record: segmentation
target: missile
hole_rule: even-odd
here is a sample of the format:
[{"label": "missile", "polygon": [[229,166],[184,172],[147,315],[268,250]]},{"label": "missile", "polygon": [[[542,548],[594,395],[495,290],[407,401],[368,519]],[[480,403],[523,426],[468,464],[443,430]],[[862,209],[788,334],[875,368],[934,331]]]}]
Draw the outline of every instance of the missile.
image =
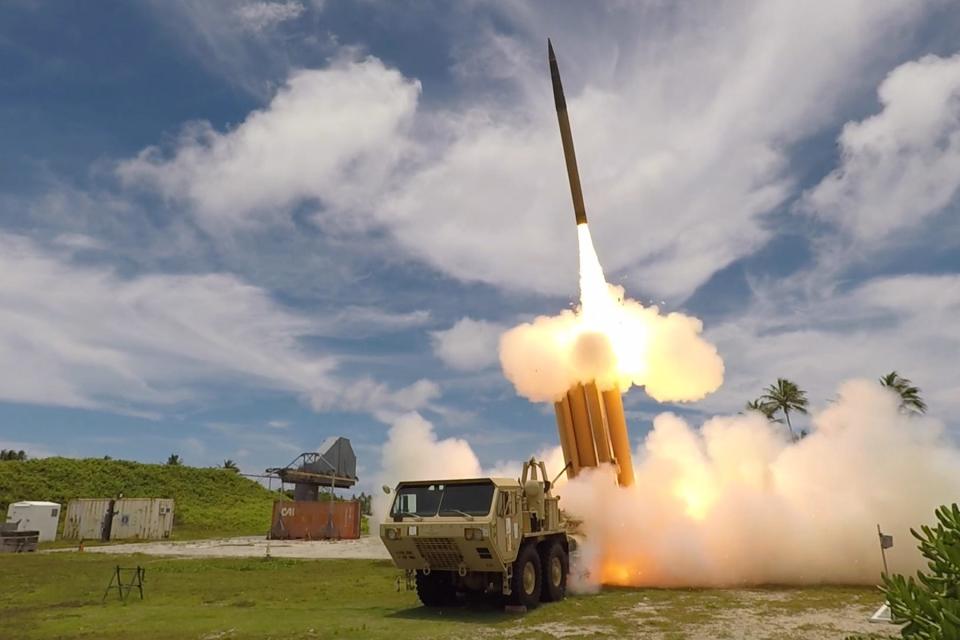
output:
[{"label": "missile", "polygon": [[[633,484],[635,480],[629,438],[621,393],[618,389],[601,391],[595,382],[576,384],[555,404],[558,432],[568,476],[573,479],[582,469],[612,464],[616,468],[618,484],[625,487]],[[577,225],[587,225],[587,220],[567,109],[558,67],[551,41],[548,38],[548,58],[563,150]]]},{"label": "missile", "polygon": [[551,41],[548,38],[548,56],[554,96],[560,131],[563,150],[573,203],[576,223],[577,225],[586,224],[587,220],[571,131],[559,70]]}]

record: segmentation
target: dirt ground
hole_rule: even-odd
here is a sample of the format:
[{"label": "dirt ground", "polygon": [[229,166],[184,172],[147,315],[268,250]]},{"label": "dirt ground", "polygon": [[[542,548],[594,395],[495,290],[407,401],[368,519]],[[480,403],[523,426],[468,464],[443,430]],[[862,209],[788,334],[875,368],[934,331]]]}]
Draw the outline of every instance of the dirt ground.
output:
[{"label": "dirt ground", "polygon": [[[358,540],[318,541],[294,540],[269,540],[260,536],[175,542],[162,541],[116,544],[86,547],[85,553],[123,554],[143,554],[155,556],[205,557],[266,557],[316,559],[389,559],[389,555],[377,536],[363,536]],[[68,548],[48,551],[52,553],[68,551]]]}]

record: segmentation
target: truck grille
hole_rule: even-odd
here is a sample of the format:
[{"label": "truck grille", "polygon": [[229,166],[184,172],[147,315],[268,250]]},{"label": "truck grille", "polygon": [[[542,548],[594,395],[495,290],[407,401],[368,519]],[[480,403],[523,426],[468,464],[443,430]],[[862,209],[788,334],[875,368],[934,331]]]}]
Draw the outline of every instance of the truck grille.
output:
[{"label": "truck grille", "polygon": [[438,569],[455,569],[464,561],[452,538],[415,538],[415,546],[420,555],[424,558],[431,568]]}]

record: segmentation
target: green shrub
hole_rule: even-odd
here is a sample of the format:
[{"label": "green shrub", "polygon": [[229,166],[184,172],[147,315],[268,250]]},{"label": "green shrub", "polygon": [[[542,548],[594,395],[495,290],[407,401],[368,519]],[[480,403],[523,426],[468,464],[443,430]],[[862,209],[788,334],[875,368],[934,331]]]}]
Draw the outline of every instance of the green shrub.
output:
[{"label": "green shrub", "polygon": [[897,574],[883,577],[882,589],[886,595],[894,623],[902,625],[901,637],[922,640],[960,640],[960,509],[956,503],[950,507],[942,506],[935,511],[938,523],[935,527],[921,526],[921,533],[911,529],[912,535],[920,541],[919,548],[927,562],[928,571],[918,571],[916,579]]}]

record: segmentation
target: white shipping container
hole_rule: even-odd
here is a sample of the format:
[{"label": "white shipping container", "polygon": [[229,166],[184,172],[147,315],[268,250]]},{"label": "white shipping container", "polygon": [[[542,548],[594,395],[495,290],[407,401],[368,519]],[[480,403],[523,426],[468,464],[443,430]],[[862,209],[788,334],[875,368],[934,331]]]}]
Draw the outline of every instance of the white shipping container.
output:
[{"label": "white shipping container", "polygon": [[57,503],[41,501],[23,501],[9,504],[6,523],[18,523],[17,531],[39,531],[39,541],[54,541],[56,537],[61,505]]}]

